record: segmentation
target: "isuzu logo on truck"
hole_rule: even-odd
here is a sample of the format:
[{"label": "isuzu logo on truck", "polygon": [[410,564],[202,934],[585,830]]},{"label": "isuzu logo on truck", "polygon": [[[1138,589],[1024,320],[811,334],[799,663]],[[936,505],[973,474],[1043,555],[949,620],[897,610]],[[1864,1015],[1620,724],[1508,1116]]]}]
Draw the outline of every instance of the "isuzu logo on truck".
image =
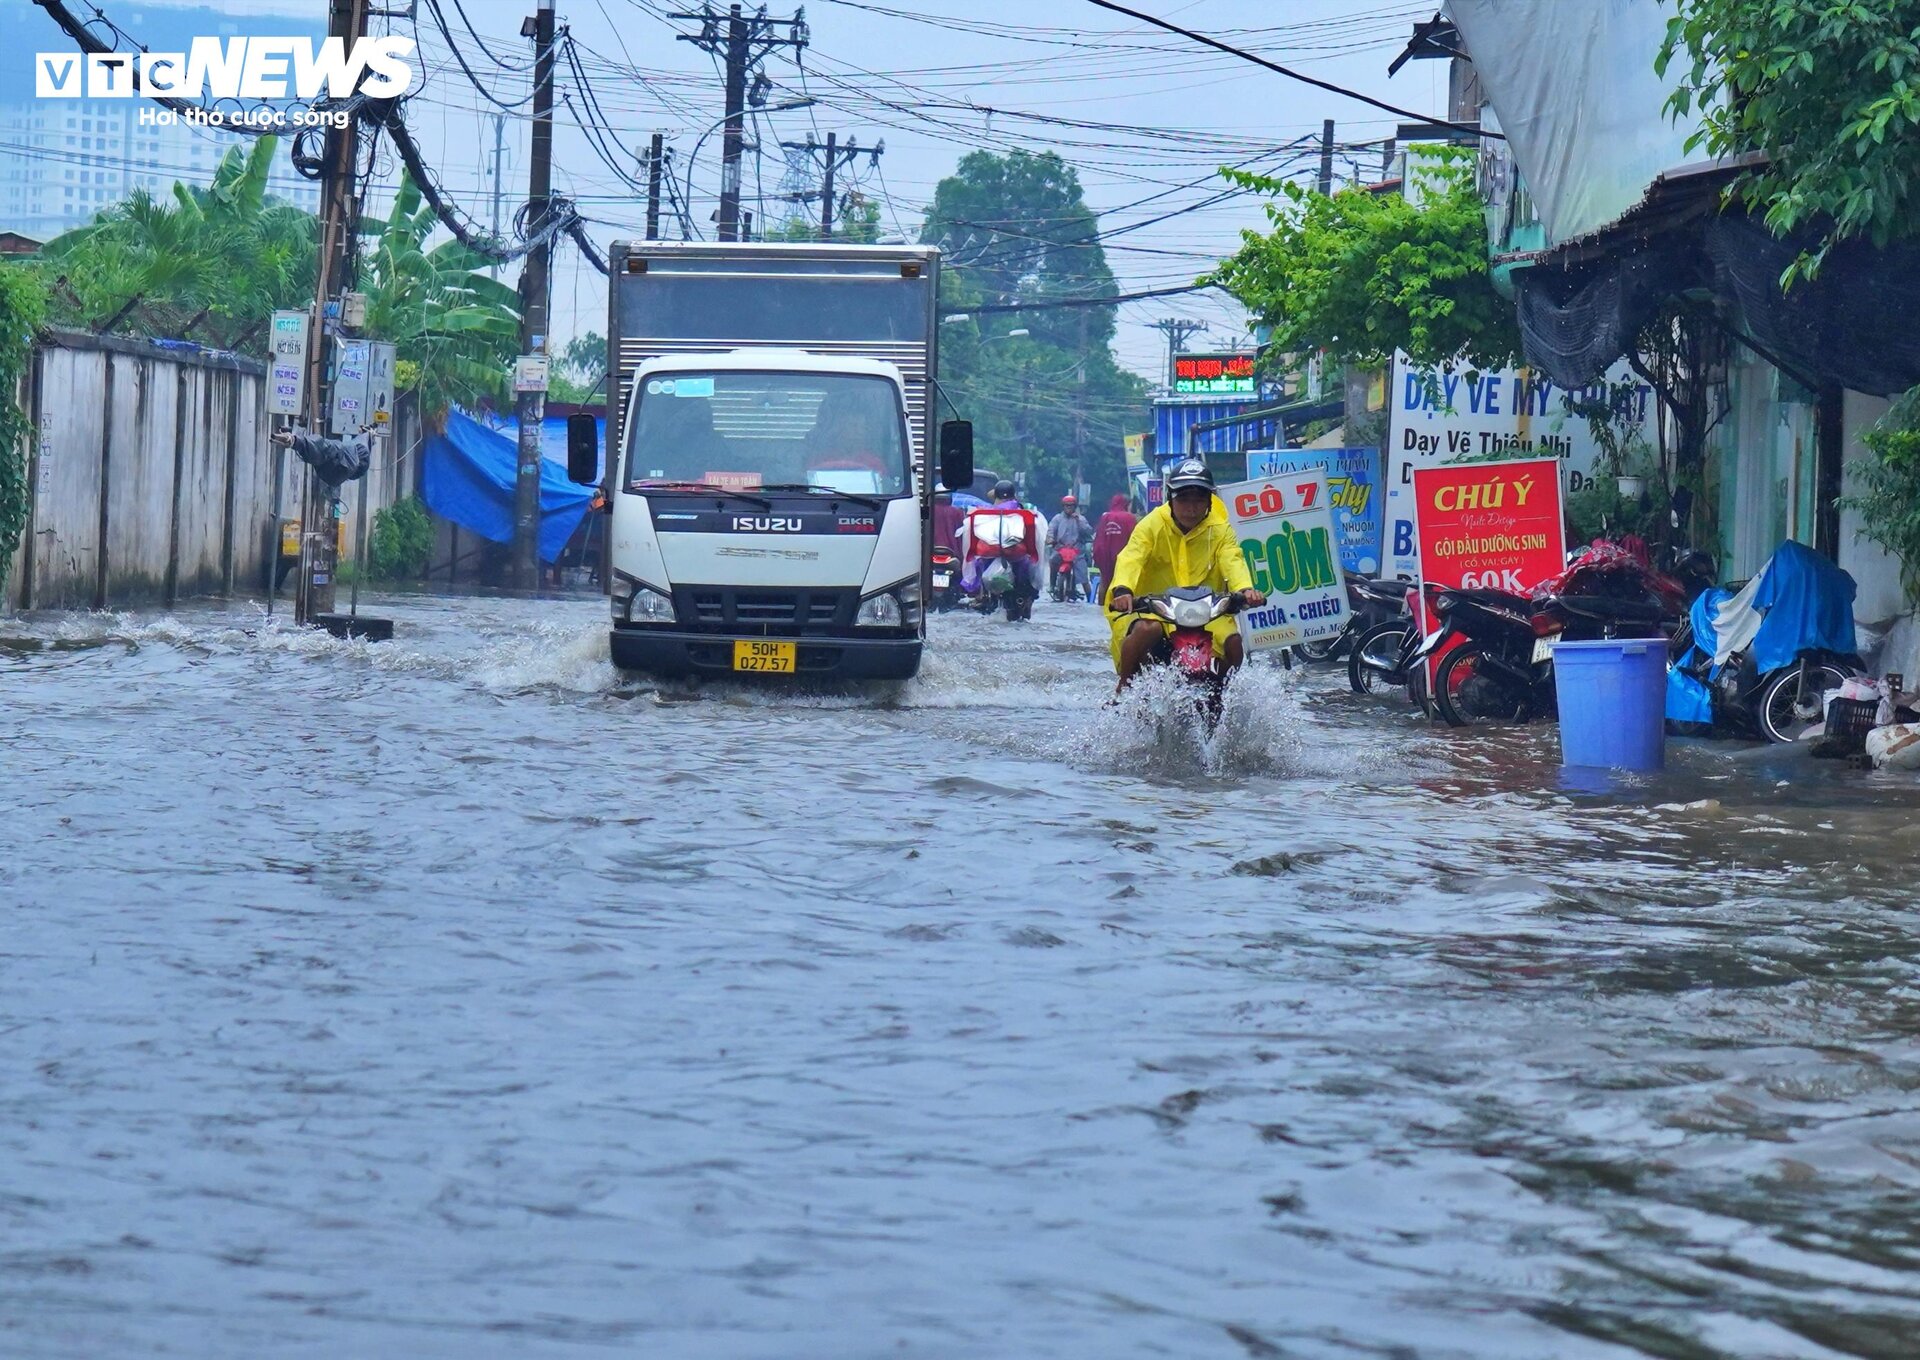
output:
[{"label": "isuzu logo on truck", "polygon": [[734,531],[757,532],[801,532],[803,528],[803,520],[794,517],[734,516],[731,521],[731,526]]}]

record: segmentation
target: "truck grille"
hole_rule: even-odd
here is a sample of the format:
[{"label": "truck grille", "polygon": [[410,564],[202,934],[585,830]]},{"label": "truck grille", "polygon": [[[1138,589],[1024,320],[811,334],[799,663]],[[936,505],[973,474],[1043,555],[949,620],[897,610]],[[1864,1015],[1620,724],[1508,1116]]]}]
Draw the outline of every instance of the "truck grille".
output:
[{"label": "truck grille", "polygon": [[857,602],[857,591],[822,587],[797,590],[695,586],[674,589],[676,617],[681,625],[705,630],[767,635],[799,636],[827,632],[850,625]]}]

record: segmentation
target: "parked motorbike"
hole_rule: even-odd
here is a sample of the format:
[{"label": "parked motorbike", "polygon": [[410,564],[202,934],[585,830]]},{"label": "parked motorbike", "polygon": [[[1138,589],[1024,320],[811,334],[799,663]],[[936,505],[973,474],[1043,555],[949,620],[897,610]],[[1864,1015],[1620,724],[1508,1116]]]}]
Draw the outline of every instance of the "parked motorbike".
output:
[{"label": "parked motorbike", "polygon": [[[1427,701],[1425,667],[1411,664],[1427,639],[1412,614],[1417,589],[1407,582],[1379,583],[1382,587],[1391,584],[1401,602],[1401,613],[1364,629],[1351,645],[1347,656],[1350,687],[1358,694],[1376,693],[1391,687],[1406,686],[1410,701],[1425,709]],[[1429,607],[1440,592],[1439,586],[1426,586]]]},{"label": "parked motorbike", "polygon": [[1435,671],[1434,698],[1439,715],[1452,727],[1482,721],[1524,722],[1557,714],[1557,701],[1552,655],[1554,642],[1625,637],[1664,637],[1662,604],[1651,599],[1548,595],[1532,599],[1491,590],[1443,593],[1436,605],[1452,628],[1467,639],[1446,654]]},{"label": "parked motorbike", "polygon": [[934,547],[930,553],[931,575],[931,604],[936,611],[945,612],[958,607],[965,601],[959,585],[960,565],[955,551],[945,547]]},{"label": "parked motorbike", "polygon": [[1557,714],[1552,654],[1555,642],[1637,637],[1666,637],[1676,625],[1686,599],[1684,585],[1648,564],[1643,544],[1598,541],[1576,554],[1564,571],[1535,588],[1530,597],[1489,590],[1446,592],[1435,605],[1451,630],[1466,639],[1440,659],[1434,671],[1434,704],[1440,716],[1453,727],[1481,721],[1528,721]]},{"label": "parked motorbike", "polygon": [[1856,586],[1851,575],[1806,546],[1791,541],[1780,544],[1758,575],[1736,590],[1714,586],[1692,602],[1683,646],[1669,668],[1666,714],[1670,725],[1685,733],[1757,737],[1780,743],[1795,741],[1824,718],[1826,695],[1864,671],[1854,647],[1852,607]]},{"label": "parked motorbike", "polygon": [[1236,594],[1218,595],[1206,586],[1173,589],[1160,594],[1135,596],[1133,612],[1163,619],[1173,626],[1166,640],[1166,663],[1181,677],[1210,727],[1219,718],[1227,673],[1222,662],[1215,654],[1208,624],[1240,609],[1242,599]]},{"label": "parked motorbike", "polygon": [[1081,550],[1072,546],[1063,546],[1056,549],[1053,557],[1051,595],[1056,602],[1077,601],[1082,598],[1075,576],[1075,566]]}]

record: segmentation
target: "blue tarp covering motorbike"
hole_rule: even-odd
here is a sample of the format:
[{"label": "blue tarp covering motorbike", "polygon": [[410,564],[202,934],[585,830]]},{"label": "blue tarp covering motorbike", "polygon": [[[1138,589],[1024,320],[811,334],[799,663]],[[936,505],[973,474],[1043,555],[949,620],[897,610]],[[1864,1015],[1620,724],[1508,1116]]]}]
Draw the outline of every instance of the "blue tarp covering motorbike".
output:
[{"label": "blue tarp covering motorbike", "polygon": [[1710,657],[1709,679],[1717,677],[1733,655],[1746,651],[1760,676],[1794,663],[1803,651],[1820,651],[1849,656],[1856,648],[1852,606],[1858,588],[1851,575],[1805,545],[1790,541],[1781,544],[1759,574],[1737,593],[1717,586],[1700,594],[1690,610],[1694,649],[1669,671],[1666,716],[1677,723],[1711,723],[1714,716],[1710,683],[1688,672]]},{"label": "blue tarp covering motorbike", "polygon": [[[514,436],[489,430],[461,412],[449,411],[444,434],[429,435],[424,448],[423,497],[430,511],[494,542],[508,543],[513,537],[517,445]],[[556,560],[586,513],[594,489],[569,482],[563,465],[543,456],[541,472],[541,517],[538,551],[543,562]],[[561,447],[564,454],[564,421],[559,423]]]}]

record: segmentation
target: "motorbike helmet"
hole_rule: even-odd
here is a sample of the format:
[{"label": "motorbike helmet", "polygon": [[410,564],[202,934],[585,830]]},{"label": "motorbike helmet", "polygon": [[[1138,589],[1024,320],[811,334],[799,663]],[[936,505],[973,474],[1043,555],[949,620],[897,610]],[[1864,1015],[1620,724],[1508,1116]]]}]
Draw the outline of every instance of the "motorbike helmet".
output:
[{"label": "motorbike helmet", "polygon": [[1002,479],[992,487],[992,498],[997,501],[1013,498],[1017,492],[1012,480]]},{"label": "motorbike helmet", "polygon": [[1062,497],[1062,505],[1070,508],[1077,507],[1078,502],[1076,495],[1069,493]]},{"label": "motorbike helmet", "polygon": [[1213,492],[1216,486],[1213,476],[1203,460],[1196,458],[1188,458],[1181,461],[1166,478],[1164,488],[1169,498],[1179,490],[1197,487]]}]

